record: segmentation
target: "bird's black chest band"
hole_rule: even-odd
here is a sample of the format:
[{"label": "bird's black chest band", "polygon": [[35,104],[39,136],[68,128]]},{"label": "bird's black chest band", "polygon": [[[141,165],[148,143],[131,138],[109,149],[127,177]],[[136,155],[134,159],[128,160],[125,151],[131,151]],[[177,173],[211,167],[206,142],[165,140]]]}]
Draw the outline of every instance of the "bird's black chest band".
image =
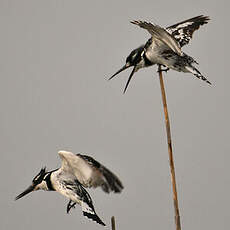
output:
[{"label": "bird's black chest band", "polygon": [[50,192],[51,191],[55,191],[55,190],[51,182],[51,178],[49,177],[51,177],[51,173],[49,173],[46,177],[45,179],[47,186]]},{"label": "bird's black chest band", "polygon": [[145,63],[146,66],[151,66],[152,64],[152,62],[147,58],[145,53],[144,52],[143,56]]}]

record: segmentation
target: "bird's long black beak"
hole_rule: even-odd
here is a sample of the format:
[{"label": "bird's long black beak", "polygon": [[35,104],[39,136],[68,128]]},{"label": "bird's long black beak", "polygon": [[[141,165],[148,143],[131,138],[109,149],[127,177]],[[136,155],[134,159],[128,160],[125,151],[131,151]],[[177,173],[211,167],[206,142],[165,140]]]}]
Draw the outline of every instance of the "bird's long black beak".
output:
[{"label": "bird's long black beak", "polygon": [[34,191],[35,186],[32,185],[30,186],[23,192],[16,197],[15,200],[17,200],[28,194],[33,191]]},{"label": "bird's long black beak", "polygon": [[127,89],[131,79],[136,70],[136,66],[135,65],[129,77],[124,90],[123,93],[125,93]]},{"label": "bird's long black beak", "polygon": [[113,75],[107,80],[110,80],[116,76],[116,75],[130,67],[130,64],[128,63],[127,62],[124,66]]}]

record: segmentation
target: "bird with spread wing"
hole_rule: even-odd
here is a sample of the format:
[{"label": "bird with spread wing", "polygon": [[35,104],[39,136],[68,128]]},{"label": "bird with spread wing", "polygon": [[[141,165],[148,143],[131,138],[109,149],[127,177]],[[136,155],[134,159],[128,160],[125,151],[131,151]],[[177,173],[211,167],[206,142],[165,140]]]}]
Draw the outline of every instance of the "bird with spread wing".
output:
[{"label": "bird with spread wing", "polygon": [[124,92],[125,93],[132,77],[139,69],[157,64],[162,65],[166,67],[165,71],[172,69],[180,72],[191,73],[196,77],[203,80],[209,84],[212,84],[199,71],[193,64],[198,64],[192,57],[182,52],[181,48],[185,45],[189,43],[192,38],[194,32],[200,28],[200,26],[208,23],[209,17],[201,15],[178,23],[173,25],[166,28],[161,27],[148,22],[142,21],[131,21],[131,23],[137,25],[142,28],[147,30],[150,33],[151,37],[145,44],[133,50],[130,54],[126,59],[126,64],[119,70],[113,75],[109,79],[109,80],[113,78],[118,74],[128,68],[133,66],[133,69],[129,77],[125,87]]},{"label": "bird with spread wing", "polygon": [[46,168],[42,168],[38,174],[34,178],[31,185],[23,192],[14,199],[18,200],[27,194],[33,191],[41,190],[50,191],[56,191],[68,198],[70,200],[67,206],[67,212],[68,214],[71,208],[75,207],[76,203],[80,205],[82,209],[83,215],[93,220],[102,225],[105,225],[96,213],[93,204],[93,202],[89,194],[85,188],[94,188],[101,187],[104,192],[108,193],[112,192],[116,193],[120,193],[124,187],[123,187],[122,183],[118,177],[108,169],[100,163],[93,158],[87,155],[75,154],[71,152],[65,151],[59,151],[58,153],[62,161],[61,168],[50,171],[46,171]]}]

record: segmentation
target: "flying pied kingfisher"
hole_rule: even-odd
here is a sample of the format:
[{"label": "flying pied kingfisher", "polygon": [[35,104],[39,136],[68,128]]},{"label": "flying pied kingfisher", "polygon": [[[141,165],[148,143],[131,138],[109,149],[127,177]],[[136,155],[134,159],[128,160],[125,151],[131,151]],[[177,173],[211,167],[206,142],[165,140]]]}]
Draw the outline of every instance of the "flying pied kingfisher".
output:
[{"label": "flying pied kingfisher", "polygon": [[74,153],[65,151],[59,151],[58,153],[62,161],[62,164],[60,168],[47,172],[46,168],[42,168],[38,174],[34,178],[31,185],[23,192],[14,199],[17,200],[21,198],[27,194],[33,191],[41,190],[50,191],[56,191],[65,196],[70,200],[67,206],[67,212],[68,214],[71,208],[75,207],[76,203],[80,205],[82,209],[83,215],[91,219],[104,226],[106,225],[102,221],[97,215],[94,208],[92,199],[88,193],[84,188],[97,187],[101,187],[104,192],[108,193],[112,192],[119,193],[123,190],[123,186],[121,182],[116,175],[115,175],[109,170],[97,161],[91,157],[86,155],[77,154],[75,155]]},{"label": "flying pied kingfisher", "polygon": [[172,69],[181,72],[190,72],[198,78],[203,80],[210,84],[211,84],[192,64],[199,64],[192,58],[180,50],[185,45],[189,43],[195,30],[198,30],[200,26],[208,23],[209,17],[201,15],[178,23],[168,27],[165,29],[161,27],[148,22],[142,21],[131,21],[131,23],[139,26],[147,30],[151,34],[151,38],[143,45],[132,51],[126,59],[126,64],[119,70],[113,75],[109,79],[109,80],[113,78],[118,74],[133,65],[133,69],[129,77],[125,87],[124,92],[125,93],[132,77],[135,72],[142,68],[151,66],[155,64],[162,65],[166,67],[165,71]]}]

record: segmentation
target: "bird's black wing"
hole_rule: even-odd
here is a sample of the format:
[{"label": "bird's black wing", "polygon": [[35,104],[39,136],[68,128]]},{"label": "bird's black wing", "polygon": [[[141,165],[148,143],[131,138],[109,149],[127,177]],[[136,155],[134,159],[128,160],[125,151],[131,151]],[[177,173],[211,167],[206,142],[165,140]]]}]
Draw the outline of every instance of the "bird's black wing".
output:
[{"label": "bird's black wing", "polygon": [[200,15],[186,20],[173,25],[166,28],[167,32],[168,32],[177,40],[181,47],[189,43],[192,38],[194,31],[198,30],[200,27],[200,26],[208,23],[209,17],[207,16]]},{"label": "bird's black wing", "polygon": [[104,166],[93,158],[89,156],[86,155],[76,154],[83,159],[92,167],[97,169],[100,173],[104,179],[102,180],[104,181],[102,185],[101,186],[103,190],[104,191],[108,193],[111,191],[112,191],[116,193],[120,193],[124,187],[123,187],[122,183],[116,175],[114,174]]}]

